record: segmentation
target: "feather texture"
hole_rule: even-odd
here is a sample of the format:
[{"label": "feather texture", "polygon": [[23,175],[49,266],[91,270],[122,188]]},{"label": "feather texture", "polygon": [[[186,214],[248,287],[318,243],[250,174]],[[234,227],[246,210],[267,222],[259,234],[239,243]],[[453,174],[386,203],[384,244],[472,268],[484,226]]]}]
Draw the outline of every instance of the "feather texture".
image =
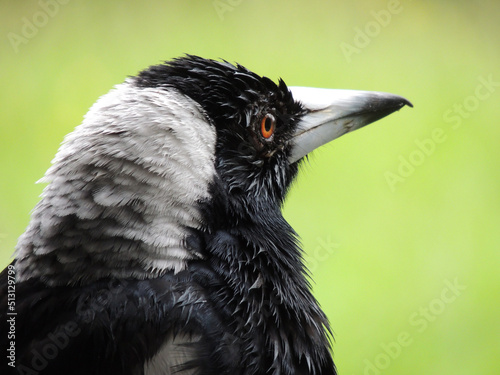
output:
[{"label": "feather texture", "polygon": [[19,282],[38,276],[51,285],[87,283],[106,276],[148,278],[160,275],[168,270],[180,271],[186,267],[186,260],[200,257],[185,246],[185,241],[190,229],[201,227],[201,216],[195,203],[208,198],[208,189],[214,175],[215,129],[207,120],[202,108],[190,99],[174,91],[167,91],[151,88],[140,88],[126,81],[101,98],[90,110],[83,123],[67,136],[45,176],[41,181],[48,184],[32,214],[31,222],[19,241],[16,254]]}]

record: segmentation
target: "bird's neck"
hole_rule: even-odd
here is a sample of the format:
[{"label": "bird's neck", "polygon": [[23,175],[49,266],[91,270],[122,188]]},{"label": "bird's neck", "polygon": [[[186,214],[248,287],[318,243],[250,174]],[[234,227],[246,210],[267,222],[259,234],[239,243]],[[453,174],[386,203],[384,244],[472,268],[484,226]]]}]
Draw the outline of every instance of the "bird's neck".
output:
[{"label": "bird's neck", "polygon": [[[295,233],[283,217],[278,205],[268,205],[266,210],[257,210],[249,214],[233,217],[233,221],[223,223],[217,228],[212,227],[206,238],[207,260],[218,275],[221,284],[217,286],[216,294],[221,300],[221,306],[228,310],[236,332],[247,340],[259,340],[259,332],[265,332],[264,337],[273,337],[269,342],[255,342],[251,345],[256,349],[264,347],[281,359],[283,363],[296,361],[296,358],[307,358],[318,363],[330,363],[328,334],[329,330],[328,321],[311,292],[302,261]],[[306,363],[294,363],[299,368],[304,368],[304,373],[309,373]],[[218,217],[217,208],[211,208],[212,216]],[[255,353],[256,357],[261,358],[263,353]],[[280,367],[281,363],[275,363],[270,366]],[[271,363],[277,359],[268,359]]]}]

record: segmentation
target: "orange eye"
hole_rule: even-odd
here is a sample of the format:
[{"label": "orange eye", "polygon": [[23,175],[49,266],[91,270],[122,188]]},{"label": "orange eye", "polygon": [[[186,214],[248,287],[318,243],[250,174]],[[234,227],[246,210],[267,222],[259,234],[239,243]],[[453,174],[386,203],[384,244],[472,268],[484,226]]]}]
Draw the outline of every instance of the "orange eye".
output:
[{"label": "orange eye", "polygon": [[267,113],[264,117],[261,122],[261,134],[265,139],[269,139],[274,133],[275,132],[276,122],[275,117],[271,114]]}]

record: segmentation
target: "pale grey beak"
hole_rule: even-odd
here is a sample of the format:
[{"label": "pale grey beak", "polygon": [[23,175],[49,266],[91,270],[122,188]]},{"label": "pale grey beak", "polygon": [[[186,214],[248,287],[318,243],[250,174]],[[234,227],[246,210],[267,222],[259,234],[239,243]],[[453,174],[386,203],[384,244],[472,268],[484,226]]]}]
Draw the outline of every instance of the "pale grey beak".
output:
[{"label": "pale grey beak", "polygon": [[292,141],[292,150],[289,159],[290,164],[296,162],[315,149],[349,132],[353,131],[378,120],[398,110],[406,105],[414,107],[408,100],[400,96],[388,93],[350,90],[342,90],[302,87],[289,87],[295,100],[302,103],[307,112],[300,121]]}]

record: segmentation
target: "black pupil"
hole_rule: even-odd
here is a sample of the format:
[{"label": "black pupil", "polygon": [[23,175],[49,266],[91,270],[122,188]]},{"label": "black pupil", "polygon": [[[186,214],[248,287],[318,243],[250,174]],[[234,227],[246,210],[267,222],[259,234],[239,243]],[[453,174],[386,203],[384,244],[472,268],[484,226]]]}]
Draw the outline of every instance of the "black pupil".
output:
[{"label": "black pupil", "polygon": [[272,117],[268,116],[267,118],[266,116],[265,124],[265,128],[266,132],[268,132],[272,129],[273,121]]}]

